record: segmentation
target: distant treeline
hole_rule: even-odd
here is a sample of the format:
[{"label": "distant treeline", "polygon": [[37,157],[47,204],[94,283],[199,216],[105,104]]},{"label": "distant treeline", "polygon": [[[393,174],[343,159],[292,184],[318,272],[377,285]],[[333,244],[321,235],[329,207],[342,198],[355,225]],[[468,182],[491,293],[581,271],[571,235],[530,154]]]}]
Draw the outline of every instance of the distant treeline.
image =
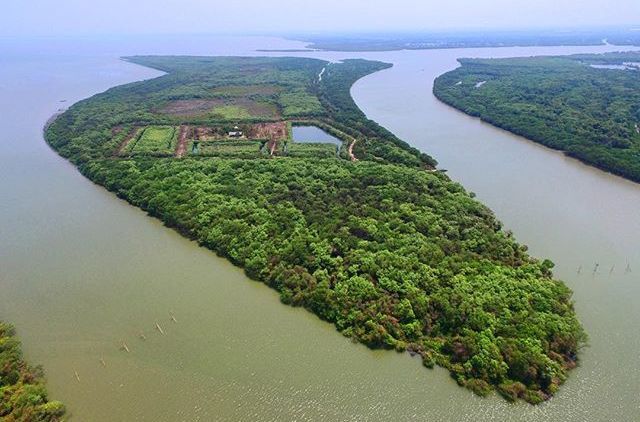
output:
[{"label": "distant treeline", "polygon": [[437,78],[434,87],[434,93],[442,101],[492,124],[552,148],[561,150],[584,162],[640,183],[640,53],[610,53],[601,55],[577,55],[562,57],[544,57],[501,59],[460,59],[462,66]]},{"label": "distant treeline", "polygon": [[402,50],[438,49],[455,48],[475,48],[521,46],[597,45],[603,45],[607,42],[616,45],[640,45],[640,32],[631,28],[598,28],[592,29],[521,31],[482,31],[428,32],[325,34],[311,35],[305,34],[289,35],[293,39],[300,40],[310,43],[308,48],[312,49],[330,51],[379,51]]}]

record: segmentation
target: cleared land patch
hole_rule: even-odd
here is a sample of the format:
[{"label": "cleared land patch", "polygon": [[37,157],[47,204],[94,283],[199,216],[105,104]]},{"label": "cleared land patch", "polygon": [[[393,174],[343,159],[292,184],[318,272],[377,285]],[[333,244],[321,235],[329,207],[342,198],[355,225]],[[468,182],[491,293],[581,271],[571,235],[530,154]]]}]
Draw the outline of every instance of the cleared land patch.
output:
[{"label": "cleared land patch", "polygon": [[283,140],[288,137],[288,127],[286,122],[282,121],[281,122],[263,123],[255,124],[250,126],[246,131],[248,137],[254,139],[264,139]]},{"label": "cleared land patch", "polygon": [[221,120],[239,120],[262,119],[276,119],[280,117],[280,113],[277,105],[266,101],[255,100],[247,97],[232,97],[228,98],[200,99],[178,100],[171,101],[158,111],[161,113],[176,116],[183,117],[204,116],[208,115]]},{"label": "cleared land patch", "polygon": [[[277,121],[275,122],[218,124],[210,126],[199,126],[181,125],[177,127],[156,125],[143,127],[135,126],[128,130],[118,127],[112,129],[113,141],[118,144],[113,156],[167,156],[172,155],[176,157],[193,156],[216,157],[250,159],[274,157],[311,158],[329,158],[340,157],[341,145],[320,140],[316,141],[295,141],[292,137],[292,121]],[[323,128],[339,133],[334,127],[323,124]]]},{"label": "cleared land patch", "polygon": [[187,143],[189,136],[192,132],[190,127],[182,125],[179,129],[179,133],[175,152],[175,156],[178,158],[182,157],[186,153],[187,147]]},{"label": "cleared land patch", "polygon": [[220,99],[191,99],[187,100],[175,100],[170,102],[159,111],[162,113],[177,116],[189,116],[206,114],[214,108],[223,105],[224,101]]},{"label": "cleared land patch", "polygon": [[236,105],[223,105],[212,109],[211,113],[220,118],[226,120],[242,120],[251,118],[251,113],[243,107]]}]

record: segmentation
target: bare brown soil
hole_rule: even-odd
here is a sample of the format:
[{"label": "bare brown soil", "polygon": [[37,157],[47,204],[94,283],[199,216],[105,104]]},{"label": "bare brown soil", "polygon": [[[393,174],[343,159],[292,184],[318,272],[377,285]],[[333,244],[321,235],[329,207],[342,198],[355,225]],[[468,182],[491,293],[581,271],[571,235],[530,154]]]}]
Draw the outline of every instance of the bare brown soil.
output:
[{"label": "bare brown soil", "polygon": [[283,140],[287,138],[287,126],[286,122],[282,122],[262,123],[251,125],[247,131],[247,137],[254,139]]},{"label": "bare brown soil", "polygon": [[348,153],[350,158],[352,162],[358,161],[353,152],[353,148],[355,144],[357,141],[355,138],[349,145],[348,149]]},{"label": "bare brown soil", "polygon": [[198,127],[194,129],[194,139],[199,141],[218,140],[227,138],[227,134],[222,127]]},{"label": "bare brown soil", "polygon": [[181,125],[179,130],[180,130],[177,143],[175,152],[175,156],[178,158],[182,157],[186,153],[187,142],[188,136],[190,132],[190,126]]},{"label": "bare brown soil", "polygon": [[[238,125],[239,130],[244,133],[243,139],[256,139],[273,140],[277,141],[286,139],[288,135],[287,126],[287,122],[281,121],[279,122],[262,123],[252,124],[242,124]],[[195,140],[204,141],[227,140],[228,134],[224,127],[217,126],[212,127],[195,127],[193,137]]]}]

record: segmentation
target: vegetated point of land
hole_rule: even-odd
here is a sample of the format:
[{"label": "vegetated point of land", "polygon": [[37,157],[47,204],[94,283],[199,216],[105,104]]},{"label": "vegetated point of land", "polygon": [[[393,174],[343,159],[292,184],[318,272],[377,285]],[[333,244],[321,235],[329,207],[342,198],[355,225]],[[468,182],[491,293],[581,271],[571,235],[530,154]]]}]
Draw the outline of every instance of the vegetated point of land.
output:
[{"label": "vegetated point of land", "polygon": [[[570,290],[551,276],[552,263],[531,258],[490,211],[444,174],[434,171],[436,162],[363,115],[349,94],[355,80],[391,65],[367,60],[349,60],[339,63],[300,58],[129,57],[130,61],[168,72],[159,78],[117,87],[74,105],[47,128],[46,137],[51,146],[78,166],[84,175],[245,269],[247,275],[278,290],[283,303],[303,307],[335,325],[341,333],[374,348],[388,348],[420,355],[425,366],[442,365],[458,383],[484,395],[495,389],[509,399],[539,403],[555,393],[577,361],[577,351],[586,338],[574,312]],[[300,143],[291,137],[292,125],[315,125],[343,142],[338,146],[322,142]]]}]

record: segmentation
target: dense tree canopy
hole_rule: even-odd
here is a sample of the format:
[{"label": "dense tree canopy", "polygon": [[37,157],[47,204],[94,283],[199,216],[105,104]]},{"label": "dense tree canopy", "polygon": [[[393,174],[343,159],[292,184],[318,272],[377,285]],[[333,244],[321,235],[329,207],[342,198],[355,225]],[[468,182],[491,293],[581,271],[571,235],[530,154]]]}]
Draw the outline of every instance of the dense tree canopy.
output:
[{"label": "dense tree canopy", "polygon": [[[356,79],[388,65],[360,60],[331,64],[313,59],[145,58],[131,59],[170,72],[160,78],[115,88],[74,106],[47,128],[46,139],[60,153],[74,162],[86,176],[245,269],[247,275],[276,289],[284,303],[304,307],[336,326],[343,334],[372,347],[408,350],[421,356],[426,366],[441,365],[460,383],[483,395],[495,387],[508,399],[521,398],[535,404],[551,396],[575,365],[584,334],[573,309],[570,290],[551,276],[552,263],[531,258],[486,208],[444,174],[432,170],[435,162],[365,117],[350,98],[349,89]],[[220,86],[252,86],[251,92],[297,92],[316,97],[323,108],[313,113],[313,120],[357,141],[353,149],[357,162],[341,157],[278,156],[256,155],[252,158],[187,156],[181,158],[149,155],[113,156],[128,127],[151,124],[223,124],[215,114],[174,117],[161,112],[168,101],[216,96]],[[273,94],[268,94],[281,113],[286,106]],[[281,89],[257,88],[256,83]],[[240,90],[225,88],[227,94]]]},{"label": "dense tree canopy", "polygon": [[610,53],[602,55],[578,55],[563,57],[539,57],[508,59],[461,59],[462,67],[441,76],[435,82],[434,93],[441,100],[471,115],[545,145],[562,151],[587,163],[640,183],[640,66],[640,53]]},{"label": "dense tree canopy", "polygon": [[63,420],[65,409],[61,402],[53,401],[48,401],[47,394],[44,384],[41,368],[33,368],[23,361],[22,354],[19,341],[15,338],[14,328],[0,321],[0,419],[7,422],[12,421],[54,422]]}]

